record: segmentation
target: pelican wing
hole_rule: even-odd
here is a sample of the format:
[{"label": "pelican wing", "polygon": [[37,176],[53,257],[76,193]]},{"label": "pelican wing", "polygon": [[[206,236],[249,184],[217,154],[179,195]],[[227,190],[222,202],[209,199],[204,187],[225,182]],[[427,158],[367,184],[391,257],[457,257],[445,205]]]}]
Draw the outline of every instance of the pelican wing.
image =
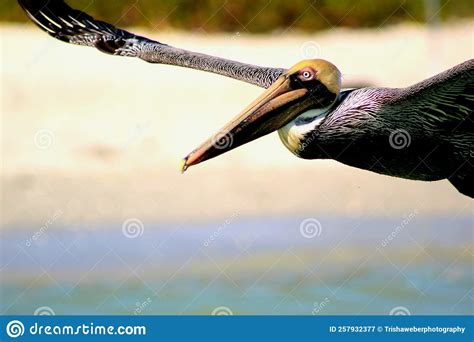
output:
[{"label": "pelican wing", "polygon": [[19,4],[26,12],[31,20],[53,37],[68,43],[98,48],[102,52],[118,56],[137,57],[148,62],[186,67],[214,73],[250,83],[262,87],[267,88],[286,70],[278,68],[271,68],[256,66],[180,49],[125,31],[105,22],[96,20],[84,12],[73,9],[61,0],[19,0]]},{"label": "pelican wing", "polygon": [[447,178],[461,193],[474,198],[474,66],[474,59],[471,59],[427,80],[421,82],[411,87],[404,89],[402,97],[407,101],[399,101],[403,106],[406,113],[411,112],[416,114],[411,117],[421,116],[425,118],[424,122],[428,124],[427,130],[443,139],[450,145],[458,161],[455,166],[456,171]]},{"label": "pelican wing", "polygon": [[427,122],[431,123],[435,127],[442,127],[451,131],[469,131],[474,135],[474,59],[471,59],[433,77],[407,88],[402,91],[398,103],[404,107],[405,111],[410,111],[425,117]]}]

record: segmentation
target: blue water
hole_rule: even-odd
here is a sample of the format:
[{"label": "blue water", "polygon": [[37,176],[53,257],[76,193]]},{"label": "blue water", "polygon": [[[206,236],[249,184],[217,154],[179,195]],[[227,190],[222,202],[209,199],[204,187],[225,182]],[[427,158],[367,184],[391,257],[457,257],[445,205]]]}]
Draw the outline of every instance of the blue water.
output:
[{"label": "blue water", "polygon": [[216,310],[229,310],[234,314],[263,314],[267,315],[292,314],[387,314],[394,308],[401,307],[413,314],[473,314],[473,239],[474,223],[472,217],[428,217],[413,215],[385,218],[349,217],[319,217],[315,235],[308,238],[301,233],[301,223],[308,217],[252,218],[232,217],[222,221],[202,223],[181,220],[180,224],[144,222],[140,236],[129,238],[123,233],[122,222],[99,226],[81,225],[62,227],[53,224],[47,227],[4,227],[1,232],[0,278],[1,282],[0,313],[5,314],[31,314],[40,307],[47,307],[59,314],[209,314]]}]

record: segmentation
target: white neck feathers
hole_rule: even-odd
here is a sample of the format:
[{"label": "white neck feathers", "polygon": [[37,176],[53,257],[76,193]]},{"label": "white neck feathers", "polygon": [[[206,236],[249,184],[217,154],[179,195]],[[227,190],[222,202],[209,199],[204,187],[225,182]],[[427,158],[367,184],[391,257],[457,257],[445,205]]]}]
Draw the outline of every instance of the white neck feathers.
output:
[{"label": "white neck feathers", "polygon": [[301,114],[294,120],[290,122],[286,125],[280,129],[278,131],[280,138],[284,145],[293,153],[297,154],[298,150],[299,150],[305,136],[308,133],[315,130],[325,117],[327,113],[331,110],[331,106],[323,108],[309,110]]}]

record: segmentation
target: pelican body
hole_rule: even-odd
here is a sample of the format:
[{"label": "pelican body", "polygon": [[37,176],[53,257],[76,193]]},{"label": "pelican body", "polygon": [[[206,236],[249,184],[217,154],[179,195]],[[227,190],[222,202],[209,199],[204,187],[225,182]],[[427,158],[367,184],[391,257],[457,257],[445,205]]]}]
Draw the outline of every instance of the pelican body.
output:
[{"label": "pelican body", "polygon": [[392,176],[416,180],[433,181],[448,178],[455,184],[462,183],[465,178],[467,188],[474,185],[473,167],[474,163],[474,60],[470,60],[447,71],[413,86],[401,89],[383,88],[367,88],[343,91],[336,104],[324,113],[317,113],[314,118],[298,118],[279,130],[280,137],[287,148],[299,157],[307,159],[334,159],[348,165]]},{"label": "pelican body", "polygon": [[184,158],[182,170],[217,156],[273,132],[277,131],[285,147],[298,157],[306,159],[333,159],[348,165],[382,174],[414,180],[431,181],[447,179],[463,194],[474,198],[474,59],[469,60],[438,75],[407,88],[374,88],[342,89],[341,73],[336,66],[325,60],[304,60],[288,69],[256,66],[176,48],[117,28],[70,7],[61,0],[18,0],[32,21],[53,37],[69,43],[93,47],[112,55],[141,58],[147,62],[180,66],[214,73],[266,88],[263,94],[240,113],[224,127]]}]

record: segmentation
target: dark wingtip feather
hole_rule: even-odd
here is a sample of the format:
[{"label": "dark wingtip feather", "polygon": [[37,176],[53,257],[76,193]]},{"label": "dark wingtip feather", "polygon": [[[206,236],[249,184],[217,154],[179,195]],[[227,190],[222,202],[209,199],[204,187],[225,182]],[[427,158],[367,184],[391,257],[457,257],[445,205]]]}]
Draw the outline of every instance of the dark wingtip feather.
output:
[{"label": "dark wingtip feather", "polygon": [[20,5],[35,24],[40,28],[52,36],[61,40],[69,42],[69,35],[74,34],[74,25],[68,22],[73,18],[83,19],[83,17],[87,15],[70,7],[62,0],[18,0]]},{"label": "dark wingtip feather", "polygon": [[69,6],[62,0],[18,0],[19,4],[25,11],[31,20],[39,27],[55,38],[65,42],[89,46],[94,46],[103,52],[113,54],[125,44],[125,39],[134,37],[135,36],[123,30],[118,29],[112,25],[95,19],[84,12],[74,9]]}]

